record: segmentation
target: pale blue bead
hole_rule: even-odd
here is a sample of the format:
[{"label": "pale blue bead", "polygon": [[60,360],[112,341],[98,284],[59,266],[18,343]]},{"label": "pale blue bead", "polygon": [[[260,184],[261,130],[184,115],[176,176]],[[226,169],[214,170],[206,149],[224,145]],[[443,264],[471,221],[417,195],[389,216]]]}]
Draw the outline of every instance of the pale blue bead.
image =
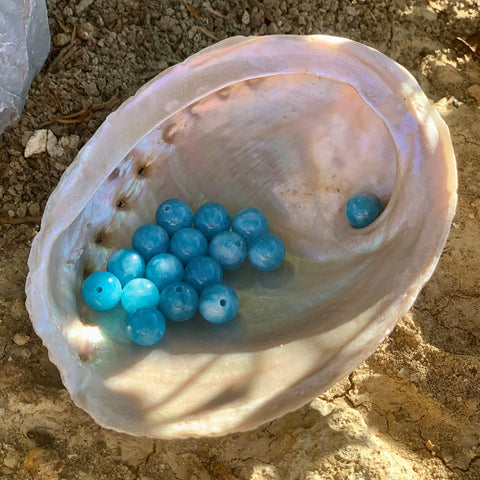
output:
[{"label": "pale blue bead", "polygon": [[243,237],[236,233],[231,231],[218,233],[211,241],[208,248],[208,254],[216,260],[222,268],[228,270],[238,268],[243,262],[247,254],[247,245]]},{"label": "pale blue bead", "polygon": [[199,293],[206,287],[210,285],[221,283],[223,278],[222,268],[216,260],[207,256],[200,256],[192,259],[185,268],[183,280],[194,287],[197,292]]},{"label": "pale blue bead", "polygon": [[110,257],[107,264],[107,271],[111,272],[119,279],[122,286],[124,286],[130,281],[136,278],[144,277],[145,267],[145,262],[142,256],[136,251],[132,249],[121,249],[114,252]]},{"label": "pale blue bead", "polygon": [[347,202],[345,209],[345,214],[350,225],[355,228],[363,228],[369,225],[376,220],[383,210],[382,204],[379,198],[374,194],[361,192],[354,195]]},{"label": "pale blue bead", "polygon": [[209,241],[213,237],[218,233],[229,230],[231,223],[231,218],[226,208],[220,204],[212,202],[203,205],[197,210],[193,218],[193,223],[194,227],[202,232]]},{"label": "pale blue bead", "polygon": [[140,308],[153,308],[157,307],[160,297],[158,289],[153,282],[144,278],[138,278],[131,281],[124,286],[121,297],[121,302],[124,309],[129,313],[131,313]]},{"label": "pale blue bead", "polygon": [[167,286],[162,292],[160,296],[159,308],[166,318],[173,321],[182,322],[187,320],[194,316],[198,307],[198,295],[194,288],[188,284],[183,282],[179,282]]},{"label": "pale blue bead", "polygon": [[249,243],[263,233],[267,232],[269,228],[268,220],[267,219],[263,212],[256,208],[248,207],[238,212],[234,217],[232,221],[232,230],[240,235]]},{"label": "pale blue bead", "polygon": [[170,242],[170,252],[178,258],[185,266],[192,258],[203,255],[206,255],[208,247],[208,243],[204,235],[198,230],[191,228],[183,228],[174,234]]},{"label": "pale blue bead", "polygon": [[257,269],[263,271],[270,271],[279,267],[285,258],[285,248],[280,238],[276,235],[272,233],[264,233],[251,242],[248,251],[248,257],[252,265]]},{"label": "pale blue bead", "polygon": [[183,228],[190,227],[193,217],[193,213],[190,206],[184,201],[177,199],[169,199],[161,204],[156,211],[156,220],[157,224],[164,228],[171,237],[173,234]]},{"label": "pale blue bead", "polygon": [[103,271],[97,271],[88,276],[82,286],[82,294],[85,301],[89,306],[97,310],[104,311],[114,308],[120,300],[122,292],[122,287],[120,282],[116,276],[109,272]]},{"label": "pale blue bead", "polygon": [[169,242],[169,238],[168,234],[164,228],[156,224],[147,224],[138,228],[134,233],[132,239],[132,244],[133,248],[142,255],[146,263],[156,255],[164,253],[168,250]]},{"label": "pale blue bead", "polygon": [[160,292],[168,285],[172,283],[179,282],[183,279],[184,269],[182,262],[175,256],[167,253],[163,253],[155,256],[147,264],[145,272],[145,277],[151,281],[156,285]]},{"label": "pale blue bead", "polygon": [[164,335],[166,330],[166,323],[163,315],[157,308],[142,308],[135,311],[128,316],[126,323],[126,329],[128,337],[135,343],[144,346],[150,346],[158,343]]},{"label": "pale blue bead", "polygon": [[219,324],[227,322],[234,318],[238,310],[238,298],[235,292],[229,287],[225,285],[218,284],[206,287],[200,295],[199,304],[199,311],[203,318],[209,322]]}]

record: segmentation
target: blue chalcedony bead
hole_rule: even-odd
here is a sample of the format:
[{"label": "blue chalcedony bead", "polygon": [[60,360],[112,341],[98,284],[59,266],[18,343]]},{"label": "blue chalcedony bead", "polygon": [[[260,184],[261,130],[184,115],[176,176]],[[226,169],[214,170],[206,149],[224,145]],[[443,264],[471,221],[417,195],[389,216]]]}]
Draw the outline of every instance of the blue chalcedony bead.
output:
[{"label": "blue chalcedony bead", "polygon": [[194,287],[197,292],[199,293],[207,286],[221,283],[223,278],[222,268],[216,260],[207,256],[199,256],[194,258],[187,264],[185,268],[183,280]]},{"label": "blue chalcedony bead", "polygon": [[152,258],[148,263],[145,270],[145,277],[151,281],[156,285],[160,292],[168,285],[172,283],[179,282],[183,279],[184,269],[182,262],[174,255],[167,253],[162,253]]},{"label": "blue chalcedony bead", "polygon": [[350,225],[355,228],[364,228],[376,220],[383,210],[382,204],[379,198],[371,193],[361,192],[352,196],[348,201],[345,208],[345,214]]},{"label": "blue chalcedony bead", "polygon": [[208,254],[218,262],[222,268],[229,270],[239,267],[243,262],[247,254],[247,245],[243,237],[236,233],[231,231],[221,232],[214,237],[211,241],[208,248]]},{"label": "blue chalcedony bead", "polygon": [[107,271],[115,275],[119,280],[122,286],[124,286],[133,279],[143,277],[145,270],[145,262],[141,255],[136,251],[132,249],[121,249],[114,252],[110,257],[107,264]]},{"label": "blue chalcedony bead", "polygon": [[182,228],[188,227],[191,225],[193,217],[193,213],[190,206],[184,201],[177,199],[169,199],[161,204],[156,211],[156,220],[157,224],[164,228],[170,236],[171,236]]},{"label": "blue chalcedony bead", "polygon": [[200,313],[204,319],[212,323],[219,324],[227,322],[235,316],[238,310],[238,298],[235,292],[230,287],[220,284],[212,285],[204,289],[200,296],[199,303],[199,309]]},{"label": "blue chalcedony bead", "polygon": [[178,258],[185,266],[192,258],[207,254],[208,244],[206,237],[200,231],[193,228],[183,228],[175,233],[172,237],[170,243],[170,252]]},{"label": "blue chalcedony bead", "polygon": [[140,308],[129,315],[126,322],[126,329],[128,337],[135,343],[144,346],[150,346],[155,344],[164,336],[166,328],[166,323],[163,315],[157,308]]},{"label": "blue chalcedony bead", "polygon": [[246,240],[247,244],[261,234],[267,232],[269,228],[268,220],[267,219],[263,212],[256,208],[248,207],[238,212],[234,217],[232,221],[232,230],[242,236]]},{"label": "blue chalcedony bead", "polygon": [[285,258],[285,248],[280,238],[276,235],[272,233],[263,233],[254,240],[251,243],[248,250],[248,257],[252,265],[257,269],[263,271],[270,271],[279,267]]},{"label": "blue chalcedony bead", "polygon": [[129,313],[131,313],[140,308],[153,308],[157,307],[160,297],[158,289],[153,282],[144,278],[138,278],[133,280],[132,280],[124,286],[121,297],[121,302],[124,309]]},{"label": "blue chalcedony bead", "polygon": [[164,228],[156,224],[147,224],[138,228],[133,234],[132,243],[133,248],[140,253],[146,262],[147,262],[156,255],[164,253],[168,250],[169,242],[169,238],[168,234]]},{"label": "blue chalcedony bead", "polygon": [[166,287],[160,295],[159,308],[166,318],[173,321],[182,322],[187,320],[194,316],[198,307],[198,295],[194,288],[189,284],[182,282],[177,282]]},{"label": "blue chalcedony bead", "polygon": [[84,282],[82,288],[82,294],[85,301],[89,306],[97,310],[104,311],[114,308],[120,300],[122,292],[122,287],[120,282],[114,274],[104,271],[97,271],[88,276]]},{"label": "blue chalcedony bead", "polygon": [[209,241],[213,237],[218,233],[229,230],[231,223],[231,218],[226,208],[220,204],[212,202],[203,205],[197,210],[193,218],[193,223],[194,227],[202,232]]}]

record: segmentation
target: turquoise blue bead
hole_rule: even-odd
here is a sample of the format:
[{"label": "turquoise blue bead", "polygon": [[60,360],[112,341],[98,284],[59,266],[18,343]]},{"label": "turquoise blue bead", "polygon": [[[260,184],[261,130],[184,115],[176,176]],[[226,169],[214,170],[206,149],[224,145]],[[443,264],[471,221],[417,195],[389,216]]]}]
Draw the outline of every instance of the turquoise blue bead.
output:
[{"label": "turquoise blue bead", "polygon": [[144,277],[145,267],[145,262],[142,256],[136,251],[132,249],[121,249],[114,252],[110,257],[107,264],[107,271],[112,273],[119,279],[122,286],[124,286],[130,281],[136,278]]},{"label": "turquoise blue bead", "polygon": [[243,263],[247,254],[247,245],[243,237],[236,233],[231,231],[218,233],[211,241],[208,247],[208,254],[218,262],[222,268],[228,270],[237,268]]},{"label": "turquoise blue bead", "polygon": [[142,308],[135,311],[128,316],[126,323],[126,329],[128,337],[135,343],[144,346],[150,346],[159,342],[164,335],[166,330],[166,323],[163,315],[157,308]]},{"label": "turquoise blue bead", "polygon": [[170,242],[170,253],[174,255],[185,265],[193,258],[199,256],[207,254],[208,244],[207,240],[201,231],[191,228],[183,228],[174,234]]},{"label": "turquoise blue bead", "polygon": [[87,277],[82,286],[82,294],[85,301],[89,306],[97,310],[104,311],[114,308],[120,300],[122,292],[122,287],[120,282],[116,276],[109,272],[103,271],[99,271],[93,273]]},{"label": "turquoise blue bead", "polygon": [[186,321],[195,315],[198,307],[198,295],[194,288],[188,284],[183,282],[179,282],[170,285],[165,288],[160,295],[159,308],[166,318],[173,321],[180,322]]},{"label": "turquoise blue bead", "polygon": [[257,269],[261,271],[270,271],[279,267],[285,258],[285,248],[280,238],[276,235],[272,233],[264,233],[251,242],[248,251],[248,257],[252,265]]},{"label": "turquoise blue bead", "polygon": [[213,285],[204,289],[200,296],[199,303],[199,311],[203,318],[209,322],[219,324],[227,322],[234,318],[238,310],[238,298],[235,292],[229,287],[221,284],[219,285]]},{"label": "turquoise blue bead", "polygon": [[216,260],[207,256],[199,256],[192,259],[185,268],[183,280],[194,287],[197,292],[199,293],[206,287],[210,285],[221,283],[223,278],[222,268]]},{"label": "turquoise blue bead", "polygon": [[144,278],[138,278],[133,280],[132,280],[124,286],[121,296],[121,302],[124,309],[129,313],[131,313],[140,308],[153,308],[157,307],[160,297],[158,289],[153,282]]},{"label": "turquoise blue bead", "polygon": [[363,228],[369,225],[376,220],[383,210],[382,204],[380,200],[375,194],[362,192],[354,195],[347,202],[345,209],[345,214],[350,225],[355,228]]},{"label": "turquoise blue bead", "polygon": [[268,221],[263,212],[256,208],[248,207],[238,212],[234,217],[232,221],[232,230],[242,236],[246,240],[247,244],[259,236],[259,235],[268,231],[269,227]]},{"label": "turquoise blue bead", "polygon": [[184,201],[177,199],[169,199],[161,204],[156,211],[156,220],[157,224],[164,228],[171,237],[173,235],[182,228],[191,227],[193,216],[192,208]]},{"label": "turquoise blue bead", "polygon": [[231,225],[231,218],[226,208],[220,204],[212,202],[203,205],[197,210],[193,218],[193,223],[194,227],[202,232],[209,241],[213,237],[218,233],[229,230]]},{"label": "turquoise blue bead", "polygon": [[164,253],[168,250],[169,242],[169,238],[168,234],[164,228],[155,224],[147,224],[138,228],[133,234],[132,243],[133,248],[142,255],[146,263],[156,255]]},{"label": "turquoise blue bead", "polygon": [[182,262],[174,255],[167,253],[162,253],[152,258],[147,264],[145,272],[145,277],[151,281],[156,285],[160,292],[169,284],[181,281],[183,279],[184,269]]}]

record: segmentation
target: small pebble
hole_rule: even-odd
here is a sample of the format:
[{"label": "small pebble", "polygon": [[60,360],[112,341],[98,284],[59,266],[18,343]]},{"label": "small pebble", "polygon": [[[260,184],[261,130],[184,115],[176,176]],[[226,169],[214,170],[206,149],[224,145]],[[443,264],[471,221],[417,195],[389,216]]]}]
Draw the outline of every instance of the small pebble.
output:
[{"label": "small pebble", "polygon": [[80,38],[84,40],[89,40],[93,38],[95,34],[95,27],[90,23],[88,22],[80,24],[77,28],[77,36]]},{"label": "small pebble", "polygon": [[40,130],[36,130],[30,138],[27,143],[24,154],[25,158],[28,158],[36,154],[44,153],[46,151],[47,139],[47,129],[42,129]]},{"label": "small pebble", "polygon": [[61,32],[54,36],[53,41],[54,46],[61,47],[65,46],[70,43],[71,39],[71,36],[65,33]]},{"label": "small pebble", "polygon": [[17,217],[22,218],[24,218],[26,215],[27,211],[27,207],[24,203],[17,208],[16,213]]},{"label": "small pebble", "polygon": [[30,340],[30,338],[28,335],[19,333],[17,334],[15,334],[13,338],[14,343],[19,346],[23,346],[27,344]]},{"label": "small pebble", "polygon": [[46,147],[48,154],[54,158],[60,158],[62,157],[64,153],[64,149],[60,146],[58,145],[58,141],[56,136],[49,130],[48,129],[47,138],[47,142]]},{"label": "small pebble", "polygon": [[28,210],[29,211],[30,215],[35,217],[40,216],[40,205],[37,203],[33,203],[29,205]]}]

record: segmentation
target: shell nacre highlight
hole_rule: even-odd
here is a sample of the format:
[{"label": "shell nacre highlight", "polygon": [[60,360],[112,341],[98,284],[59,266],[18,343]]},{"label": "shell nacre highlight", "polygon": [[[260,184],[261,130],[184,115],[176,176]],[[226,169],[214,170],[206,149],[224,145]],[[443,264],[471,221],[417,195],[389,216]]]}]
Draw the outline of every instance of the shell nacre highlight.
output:
[{"label": "shell nacre highlight", "polygon": [[[372,353],[412,304],[438,262],[455,211],[457,183],[454,154],[447,128],[412,76],[403,68],[376,50],[346,39],[326,36],[272,36],[251,38],[234,37],[206,49],[154,78],[106,119],[63,176],[46,207],[41,229],[32,246],[27,284],[27,305],[35,330],[42,339],[74,402],[103,426],[132,434],[163,438],[216,435],[250,429],[305,404],[347,374]],[[130,247],[132,232],[142,224],[153,222],[156,208],[166,198],[183,198],[195,209],[209,200],[224,204],[232,215],[250,205],[265,211],[273,231],[283,239],[288,253],[282,267],[273,272],[259,272],[246,265],[226,277],[225,282],[236,290],[241,308],[235,320],[222,326],[210,325],[198,318],[182,324],[168,325],[165,337],[157,346],[142,348],[130,343],[122,328],[125,318],[120,308],[110,312],[91,312],[81,298],[81,283],[90,272],[103,268],[112,250]],[[349,226],[343,211],[348,198],[361,190],[377,194],[386,209],[369,227],[357,230]]]}]

